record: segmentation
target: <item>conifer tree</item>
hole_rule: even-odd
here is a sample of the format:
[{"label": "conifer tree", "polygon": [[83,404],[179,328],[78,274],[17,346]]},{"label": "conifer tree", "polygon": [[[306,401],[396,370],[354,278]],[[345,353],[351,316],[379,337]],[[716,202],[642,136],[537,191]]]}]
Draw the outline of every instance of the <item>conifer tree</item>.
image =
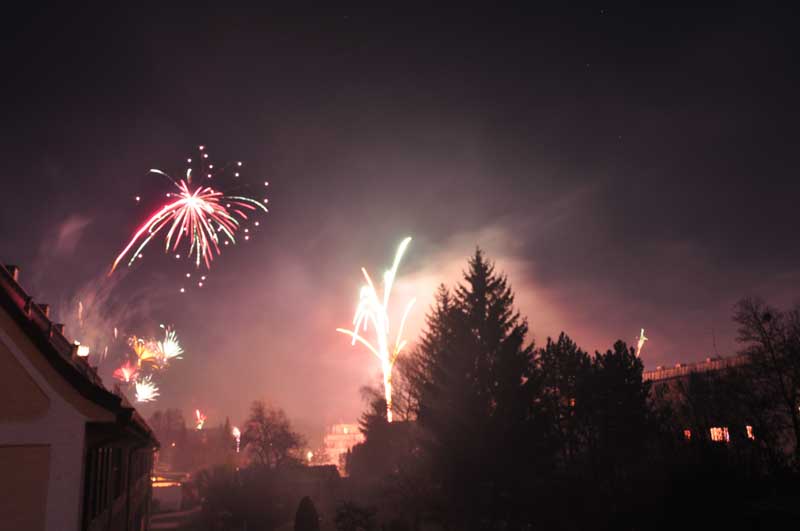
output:
[{"label": "conifer tree", "polygon": [[527,324],[513,307],[514,296],[505,276],[496,273],[492,265],[478,248],[470,260],[463,281],[452,294],[442,286],[427,320],[427,328],[417,350],[422,370],[419,410],[419,423],[424,431],[426,452],[430,460],[434,477],[441,482],[441,491],[452,517],[474,523],[492,511],[493,499],[511,497],[514,484],[525,468],[529,450],[524,448],[532,398],[532,346],[526,344]]},{"label": "conifer tree", "polygon": [[587,407],[591,405],[591,398],[588,394],[587,384],[591,374],[591,359],[587,353],[579,348],[563,331],[555,342],[549,337],[545,346],[537,351],[536,365],[541,387],[540,413],[545,417],[545,427],[548,436],[552,436],[552,447],[558,451],[562,465],[569,465],[582,450],[582,428]]}]

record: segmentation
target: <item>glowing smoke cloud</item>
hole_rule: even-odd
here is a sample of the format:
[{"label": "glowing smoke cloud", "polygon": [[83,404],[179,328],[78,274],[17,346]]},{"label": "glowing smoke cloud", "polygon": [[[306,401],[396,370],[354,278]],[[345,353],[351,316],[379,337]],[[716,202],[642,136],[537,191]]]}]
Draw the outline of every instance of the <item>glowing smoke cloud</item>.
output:
[{"label": "glowing smoke cloud", "polygon": [[195,426],[196,430],[202,430],[205,422],[207,418],[199,409],[196,409],[196,424]]},{"label": "glowing smoke cloud", "polygon": [[[407,316],[415,301],[413,298],[406,306],[399,325],[394,345],[390,348],[390,338],[388,308],[390,295],[398,267],[404,253],[412,238],[407,236],[401,243],[397,250],[392,268],[385,272],[383,282],[383,295],[382,300],[378,295],[372,281],[364,267],[362,271],[367,284],[361,288],[359,301],[353,321],[353,330],[338,328],[337,331],[349,335],[352,339],[352,345],[358,342],[365,346],[380,360],[381,364],[388,422],[392,422],[392,369],[397,358],[407,343],[402,337],[403,330]],[[371,321],[377,342],[377,347],[359,335],[359,330],[366,331]]]},{"label": "glowing smoke cloud", "polygon": [[642,328],[639,336],[637,342],[637,347],[636,356],[639,357],[645,343],[648,339],[644,334],[644,329]]},{"label": "glowing smoke cloud", "polygon": [[160,394],[158,391],[158,387],[151,381],[151,377],[147,376],[135,382],[135,393],[136,401],[144,403],[154,401]]},{"label": "glowing smoke cloud", "polygon": [[[267,208],[259,201],[244,196],[228,196],[219,191],[208,186],[196,186],[192,184],[192,169],[188,168],[184,179],[176,181],[160,170],[152,169],[150,171],[167,177],[178,188],[178,193],[168,193],[167,196],[177,198],[164,205],[142,224],[122,251],[113,262],[109,275],[113,272],[125,256],[134,248],[136,249],[130,256],[128,263],[129,267],[149,242],[162,230],[167,229],[165,241],[165,252],[174,252],[185,235],[188,243],[187,257],[195,256],[195,262],[198,269],[202,261],[208,269],[215,254],[219,255],[221,250],[219,245],[221,241],[226,244],[235,242],[234,233],[240,228],[240,221],[248,218],[247,211],[254,211],[260,209],[267,213]],[[204,147],[200,145],[200,170],[209,180],[213,175],[213,165],[207,162],[208,154],[203,152]],[[226,240],[221,240],[220,233]]]}]

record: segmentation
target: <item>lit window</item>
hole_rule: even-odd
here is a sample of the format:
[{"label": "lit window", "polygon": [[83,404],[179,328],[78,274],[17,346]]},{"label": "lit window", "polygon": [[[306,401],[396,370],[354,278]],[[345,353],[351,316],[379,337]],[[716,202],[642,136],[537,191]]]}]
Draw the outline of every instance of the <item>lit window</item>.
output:
[{"label": "lit window", "polygon": [[748,439],[755,440],[755,437],[753,432],[753,428],[751,425],[747,425],[746,428],[746,432]]},{"label": "lit window", "polygon": [[574,398],[571,398],[569,401],[570,408],[571,407],[575,407],[576,401]]},{"label": "lit window", "polygon": [[691,439],[691,430],[689,429],[685,429],[683,432],[684,438],[686,441],[690,441]]},{"label": "lit window", "polygon": [[727,427],[714,427],[710,428],[711,441],[722,442],[729,442],[730,438],[729,436],[729,432]]}]

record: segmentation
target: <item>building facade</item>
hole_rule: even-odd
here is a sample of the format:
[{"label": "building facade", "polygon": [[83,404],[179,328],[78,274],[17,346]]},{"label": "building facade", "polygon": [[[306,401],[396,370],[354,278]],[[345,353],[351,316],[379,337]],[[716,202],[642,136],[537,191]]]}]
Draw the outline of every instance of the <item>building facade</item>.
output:
[{"label": "building facade", "polygon": [[106,389],[96,372],[78,352],[78,347],[65,338],[63,326],[50,321],[49,307],[34,302],[18,283],[19,270],[13,266],[0,266],[0,372],[4,381],[0,388],[0,498],[0,518],[4,529],[61,531],[82,530],[145,530],[148,526],[151,493],[150,478],[153,458],[158,442],[146,423],[123,397]]},{"label": "building facade", "polygon": [[335,465],[338,469],[341,475],[346,475],[345,464],[345,456],[354,446],[361,443],[365,440],[364,436],[361,432],[358,424],[354,423],[341,423],[332,425],[329,429],[323,440],[323,445],[325,454],[328,460],[325,464]]},{"label": "building facade", "polygon": [[756,440],[756,434],[759,423],[756,417],[744,402],[740,393],[736,393],[729,376],[739,369],[746,367],[750,360],[745,354],[726,358],[709,358],[701,362],[686,364],[677,364],[673,367],[658,367],[654,370],[643,372],[643,380],[651,382],[651,398],[669,403],[676,419],[683,423],[682,436],[687,442],[708,441],[708,442],[729,444],[733,443],[748,444]]}]

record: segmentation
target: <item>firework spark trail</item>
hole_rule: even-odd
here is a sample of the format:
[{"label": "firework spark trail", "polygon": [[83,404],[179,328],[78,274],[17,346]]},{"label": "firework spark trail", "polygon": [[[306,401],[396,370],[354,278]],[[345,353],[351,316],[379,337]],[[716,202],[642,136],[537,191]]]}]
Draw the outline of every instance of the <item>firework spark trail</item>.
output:
[{"label": "firework spark trail", "polygon": [[[402,336],[407,317],[416,299],[409,301],[402,316],[395,339],[394,345],[390,347],[390,326],[388,313],[389,299],[399,264],[406,249],[411,241],[411,237],[406,237],[401,243],[396,253],[392,268],[384,273],[383,284],[383,298],[379,297],[374,285],[366,269],[361,268],[367,284],[361,288],[359,300],[353,321],[353,330],[339,328],[335,331],[348,335],[352,338],[351,345],[360,343],[368,348],[381,362],[387,417],[387,422],[392,422],[392,370],[396,360],[407,342]],[[359,330],[366,331],[371,322],[377,342],[377,347],[360,335]]]},{"label": "firework spark trail", "polygon": [[113,372],[113,377],[123,382],[128,383],[135,380],[138,373],[138,368],[134,365],[129,362],[131,361],[127,361]]},{"label": "firework spark trail", "polygon": [[236,453],[239,453],[240,449],[240,445],[241,433],[240,429],[237,427],[235,425],[232,429],[232,436],[234,437],[236,444]]},{"label": "firework spark trail", "polygon": [[150,376],[147,376],[135,382],[135,393],[136,401],[142,403],[154,401],[160,394],[158,391],[158,387],[152,382]]},{"label": "firework spark trail", "polygon": [[[214,223],[231,243],[235,243],[234,233],[239,227],[239,220],[231,214],[229,205],[252,211],[260,208],[266,211],[266,207],[256,200],[239,196],[227,197],[209,187],[199,187],[192,191],[186,181],[182,181],[177,185],[180,191],[178,199],[164,206],[141,226],[127,245],[114,261],[110,273],[114,271],[120,262],[136,243],[141,242],[128,263],[129,267],[143,249],[162,229],[171,224],[165,240],[165,251],[176,250],[185,233],[190,242],[188,256],[195,255],[196,267],[200,266],[201,260],[209,269],[215,253],[221,254],[218,232],[214,228]],[[239,209],[232,210],[243,219],[247,219],[246,213]],[[224,206],[221,201],[228,201]]]},{"label": "firework spark trail", "polygon": [[[191,169],[187,170],[186,178],[176,181],[160,170],[152,169],[150,171],[167,177],[178,189],[178,194],[173,194],[177,199],[163,206],[142,224],[113,263],[109,274],[110,276],[126,255],[135,247],[128,262],[129,267],[149,242],[165,228],[169,226],[165,240],[165,252],[175,251],[185,235],[189,243],[189,259],[194,255],[195,265],[199,268],[202,262],[209,269],[215,253],[220,256],[220,232],[228,240],[224,243],[235,243],[234,233],[240,228],[240,220],[248,220],[248,213],[260,209],[267,213],[267,208],[259,201],[243,196],[228,196],[208,186],[192,186]],[[208,173],[209,179],[213,175]]]},{"label": "firework spark trail", "polygon": [[646,341],[648,341],[648,339],[644,334],[644,329],[642,328],[639,336],[637,339],[637,344],[636,357],[639,357]]},{"label": "firework spark trail", "polygon": [[159,355],[154,340],[147,341],[136,336],[133,336],[129,338],[128,342],[137,358],[137,366],[142,367],[143,363],[149,363],[156,367],[159,365]]},{"label": "firework spark trail", "polygon": [[182,359],[181,355],[185,352],[179,341],[175,330],[168,326],[161,325],[161,327],[165,329],[165,337],[163,341],[157,341],[157,352],[160,364],[163,367],[167,366],[172,359]]},{"label": "firework spark trail", "polygon": [[196,422],[195,427],[198,431],[203,429],[204,424],[207,419],[206,415],[205,415],[198,409],[196,409]]},{"label": "firework spark trail", "polygon": [[159,389],[152,380],[153,375],[168,368],[171,360],[180,358],[184,351],[178,340],[177,335],[173,328],[163,324],[159,326],[166,331],[162,342],[155,339],[145,339],[134,335],[128,338],[128,343],[136,357],[135,364],[127,360],[113,372],[113,378],[128,383],[134,383],[136,402],[146,402],[153,401],[159,394]]}]

